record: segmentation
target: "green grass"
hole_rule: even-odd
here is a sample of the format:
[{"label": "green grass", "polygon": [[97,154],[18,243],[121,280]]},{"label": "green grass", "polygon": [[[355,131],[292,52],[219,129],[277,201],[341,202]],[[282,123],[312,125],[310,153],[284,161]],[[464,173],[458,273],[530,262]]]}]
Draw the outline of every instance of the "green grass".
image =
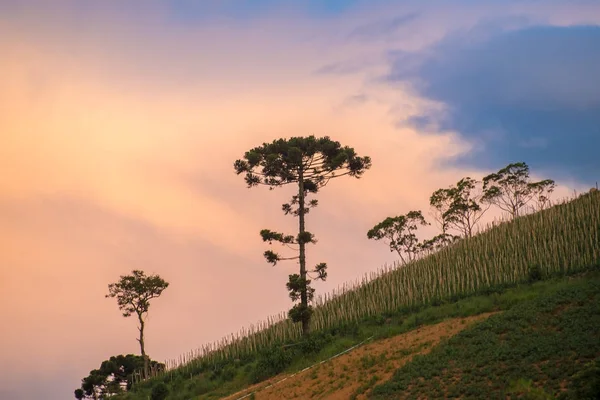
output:
[{"label": "green grass", "polygon": [[429,354],[415,356],[412,361],[397,371],[391,380],[374,388],[370,398],[379,399],[417,398],[423,395],[427,398],[506,399],[507,395],[526,395],[530,398],[556,398],[572,379],[586,364],[600,359],[600,273],[589,275],[583,279],[559,282],[546,293],[537,292],[538,296],[526,296],[506,312],[492,316],[486,320],[461,332],[432,350]]}]

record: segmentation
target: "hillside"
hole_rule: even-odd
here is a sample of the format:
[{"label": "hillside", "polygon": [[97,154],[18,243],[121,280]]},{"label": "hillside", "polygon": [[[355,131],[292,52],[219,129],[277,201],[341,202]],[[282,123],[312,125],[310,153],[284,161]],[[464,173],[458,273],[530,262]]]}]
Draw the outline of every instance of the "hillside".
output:
[{"label": "hillside", "polygon": [[[338,363],[361,354],[362,366],[347,364],[338,376],[335,369],[310,369],[303,374],[315,374],[325,388],[320,390],[315,382],[308,397],[328,398],[331,385],[344,389],[342,374],[350,381],[355,368],[362,372],[360,383],[349,396],[369,393],[372,387],[390,377],[392,380],[374,389],[372,395],[378,398],[397,398],[399,391],[413,390],[415,395],[434,392],[427,384],[435,385],[436,394],[444,394],[475,385],[482,394],[480,366],[486,366],[486,385],[497,390],[488,395],[499,396],[498,390],[508,390],[500,376],[523,378],[521,385],[525,387],[528,379],[543,383],[549,391],[567,387],[573,371],[587,360],[599,355],[594,346],[572,349],[569,360],[523,358],[543,369],[550,361],[570,367],[549,369],[547,375],[531,375],[524,365],[507,375],[503,365],[515,363],[499,358],[497,366],[491,367],[497,360],[472,357],[462,360],[455,348],[467,343],[488,345],[477,350],[495,354],[497,343],[535,355],[539,346],[545,346],[543,354],[563,354],[542,340],[544,331],[559,332],[553,337],[559,346],[565,342],[561,332],[570,332],[578,326],[594,332],[591,318],[597,310],[598,275],[593,272],[600,264],[600,193],[590,192],[572,201],[492,227],[473,238],[461,241],[430,256],[398,269],[383,271],[359,284],[346,287],[341,292],[321,298],[317,303],[313,327],[314,332],[308,340],[302,340],[298,327],[279,317],[272,319],[252,330],[189,354],[178,366],[148,381],[136,383],[131,392],[117,397],[121,399],[147,399],[153,387],[165,383],[170,393],[167,399],[213,399],[222,398],[282,373],[290,375],[366,340],[366,344],[342,357],[334,359]],[[466,322],[463,331],[436,348],[436,339],[416,350],[410,346],[399,350],[403,357],[394,356],[396,361],[389,361],[385,352],[370,354],[369,349],[387,347],[381,340],[409,332],[405,338],[417,337],[431,327],[423,327],[442,321],[443,336],[450,336],[460,331],[450,318],[466,317],[505,310],[470,328]],[[561,300],[570,307],[549,310],[558,316],[549,323],[527,330],[537,313],[548,311],[547,306]],[[590,301],[560,292],[577,293],[582,288],[584,284]],[[410,360],[413,354],[431,351],[429,355]],[[582,343],[590,343],[596,336],[581,337]],[[460,392],[464,397],[477,396],[470,392]],[[586,271],[586,278],[571,278]],[[254,398],[268,398],[258,391]],[[411,373],[392,373],[398,368]],[[545,280],[533,285],[524,283]],[[369,372],[368,365],[378,370]],[[517,352],[510,357],[522,357]],[[564,310],[566,318],[559,318]]]},{"label": "hillside", "polygon": [[272,383],[281,381],[285,374],[226,398],[235,400],[254,391],[256,399],[349,399],[372,398],[376,399],[421,398],[504,398],[534,391],[555,397],[562,391],[567,398],[580,398],[570,385],[575,375],[593,360],[600,361],[600,275],[596,272],[568,280],[556,280],[530,285],[495,296],[494,312],[482,312],[485,308],[470,299],[456,308],[471,306],[474,316],[449,318],[440,323],[424,325],[406,333],[365,344],[353,351],[269,387]]},{"label": "hillside", "polygon": [[256,397],[261,399],[304,398],[323,398],[340,399],[359,398],[377,382],[390,379],[396,369],[404,365],[416,354],[426,354],[444,338],[452,336],[476,322],[489,317],[492,313],[485,313],[474,316],[448,319],[437,324],[426,325],[402,334],[369,342],[347,353],[292,376],[283,374],[229,396],[225,400],[237,399],[254,392]]},{"label": "hillside", "polygon": [[[600,275],[596,273],[571,281],[554,283],[550,292],[531,300],[520,302],[505,312],[494,316],[456,335],[424,356],[416,356],[412,361],[396,371],[392,379],[374,388],[371,398],[377,399],[420,398],[442,398],[505,399],[509,394],[513,397],[524,394],[537,398],[566,398],[573,399],[600,398]],[[581,375],[592,374],[588,379]]]}]

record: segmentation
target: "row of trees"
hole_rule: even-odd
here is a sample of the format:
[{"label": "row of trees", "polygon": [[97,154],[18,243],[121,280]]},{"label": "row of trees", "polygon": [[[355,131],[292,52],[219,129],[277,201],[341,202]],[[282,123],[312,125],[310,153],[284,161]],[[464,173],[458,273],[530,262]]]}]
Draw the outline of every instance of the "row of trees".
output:
[{"label": "row of trees", "polygon": [[410,262],[422,255],[428,255],[459,239],[472,237],[479,222],[492,205],[507,213],[512,220],[521,215],[530,203],[535,203],[535,209],[540,210],[550,206],[550,196],[555,188],[555,182],[550,179],[532,182],[528,165],[523,162],[510,164],[496,172],[486,176],[480,181],[467,177],[462,179],[452,186],[436,190],[429,199],[431,214],[441,230],[440,234],[430,239],[420,241],[416,234],[418,227],[429,225],[420,210],[393,217],[388,217],[367,232],[367,238],[375,240],[384,240],[389,246],[391,252],[396,251],[403,263]]},{"label": "row of trees", "polygon": [[[370,157],[357,155],[354,149],[325,137],[310,136],[276,140],[248,150],[242,158],[235,161],[233,166],[237,175],[243,174],[248,187],[267,186],[270,190],[290,185],[296,189],[290,200],[281,207],[284,214],[298,218],[298,233],[287,234],[267,229],[260,230],[262,240],[271,244],[276,241],[294,252],[292,256],[283,256],[271,250],[264,251],[265,260],[274,265],[283,260],[296,260],[299,265],[299,273],[290,274],[286,286],[294,305],[288,312],[289,319],[302,324],[302,331],[305,336],[310,333],[310,321],[313,310],[311,304],[315,290],[310,285],[312,279],[324,281],[327,277],[327,264],[322,261],[309,270],[306,259],[307,245],[317,243],[315,235],[306,229],[306,215],[319,204],[314,196],[333,179],[344,176],[359,178],[372,166]],[[455,185],[435,191],[429,199],[433,215],[441,230],[440,234],[428,240],[420,241],[416,234],[419,226],[429,225],[420,211],[412,211],[405,215],[387,218],[368,231],[367,238],[387,241],[391,251],[396,251],[404,263],[411,262],[420,255],[433,252],[463,237],[471,237],[477,224],[493,204],[515,219],[532,200],[541,208],[547,207],[555,184],[553,180],[531,181],[527,164],[515,163],[483,178],[481,182],[468,177],[462,179]],[[92,370],[75,392],[76,399],[97,398],[98,393],[109,393],[120,388],[123,381],[128,379],[135,368],[143,368],[144,377],[148,377],[152,366],[161,367],[146,355],[144,337],[145,322],[151,299],[158,297],[170,284],[157,275],[147,276],[141,270],[134,270],[131,275],[121,276],[119,281],[109,284],[109,293],[106,297],[116,298],[124,317],[137,316],[141,356],[118,356],[104,362],[99,370]]]},{"label": "row of trees", "polygon": [[[306,229],[306,215],[319,204],[314,197],[332,179],[347,175],[359,179],[372,165],[370,157],[357,155],[354,149],[325,137],[310,136],[276,140],[248,150],[242,158],[233,162],[236,174],[244,176],[247,187],[267,186],[270,190],[290,185],[297,190],[290,200],[281,207],[284,214],[298,218],[298,231],[293,235],[267,229],[260,230],[260,236],[264,242],[281,244],[293,252],[291,256],[283,256],[269,249],[264,252],[265,260],[273,265],[285,260],[296,260],[299,265],[299,273],[291,274],[286,284],[291,300],[295,303],[288,313],[289,319],[302,324],[302,331],[305,336],[310,333],[310,321],[313,310],[311,304],[315,290],[311,286],[311,280],[325,280],[327,276],[327,265],[324,261],[316,264],[313,269],[307,269],[306,254],[307,245],[316,243],[315,235]],[[472,237],[475,228],[487,210],[493,205],[508,213],[514,218],[520,215],[526,205],[535,199],[539,209],[550,205],[549,197],[555,187],[555,181],[547,179],[537,182],[531,180],[527,164],[522,162],[512,164],[483,178],[481,182],[468,177],[461,179],[456,185],[435,191],[430,198],[434,218],[440,226],[441,233],[429,240],[420,241],[416,234],[418,226],[429,225],[420,211],[412,211],[405,215],[387,218],[367,232],[368,239],[387,240],[391,251],[397,251],[403,263],[409,262],[421,255],[431,253],[463,237]]]}]

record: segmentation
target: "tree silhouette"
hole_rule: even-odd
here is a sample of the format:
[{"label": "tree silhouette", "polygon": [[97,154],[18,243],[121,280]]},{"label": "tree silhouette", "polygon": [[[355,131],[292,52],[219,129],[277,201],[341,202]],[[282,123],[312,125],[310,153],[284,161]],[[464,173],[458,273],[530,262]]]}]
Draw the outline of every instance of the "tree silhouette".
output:
[{"label": "tree silhouette", "polygon": [[519,217],[522,208],[532,200],[537,198],[538,204],[541,203],[544,208],[547,204],[549,195],[554,189],[555,185],[555,181],[548,179],[537,182],[531,182],[529,174],[529,166],[523,162],[509,164],[495,173],[490,174],[483,178],[483,196],[482,201],[498,206],[502,210],[508,212],[512,218]]},{"label": "tree silhouette", "polygon": [[404,264],[413,261],[424,248],[415,233],[419,226],[424,226],[429,225],[424,218],[421,211],[412,211],[407,214],[394,217],[389,217],[376,225],[367,232],[367,238],[377,240],[386,240],[390,248],[390,251],[396,251]]},{"label": "tree silhouette", "polygon": [[146,276],[144,272],[140,270],[133,270],[131,275],[121,276],[119,282],[108,284],[109,292],[105,297],[108,298],[117,298],[119,308],[123,313],[124,318],[136,314],[139,324],[138,328],[139,332],[139,338],[137,339],[140,345],[141,354],[144,360],[144,375],[148,377],[149,360],[146,354],[144,338],[145,321],[150,305],[149,301],[154,298],[159,297],[170,284],[157,275]]},{"label": "tree silhouette", "polygon": [[300,304],[294,305],[288,315],[295,322],[301,322],[304,336],[309,333],[312,308],[309,304],[313,297],[314,289],[310,287],[309,273],[317,274],[314,279],[326,280],[327,274],[327,263],[319,263],[311,272],[306,269],[306,244],[316,243],[314,235],[306,230],[305,217],[311,209],[318,205],[317,199],[308,199],[308,195],[314,195],[332,179],[347,175],[358,178],[372,165],[369,157],[359,157],[353,148],[341,146],[339,142],[333,141],[328,137],[317,138],[313,135],[306,137],[293,137],[289,139],[278,139],[247,151],[242,159],[238,159],[234,164],[235,171],[238,175],[243,174],[249,188],[260,185],[267,186],[271,189],[288,185],[297,185],[297,194],[293,195],[290,201],[282,205],[283,214],[299,217],[298,235],[288,235],[263,228],[260,233],[263,241],[271,243],[276,241],[297,251],[297,256],[285,258],[270,250],[264,252],[265,259],[274,265],[281,260],[298,260],[300,267],[299,274],[290,274],[287,286],[292,301],[300,300]]},{"label": "tree silhouette", "polygon": [[435,211],[436,219],[441,222],[442,229],[442,233],[446,234],[448,228],[453,228],[457,230],[465,237],[471,237],[475,226],[489,208],[491,204],[485,204],[483,208],[480,203],[483,196],[481,190],[477,189],[479,182],[469,177],[462,179],[455,185],[445,189],[438,189],[430,196],[430,205]]}]

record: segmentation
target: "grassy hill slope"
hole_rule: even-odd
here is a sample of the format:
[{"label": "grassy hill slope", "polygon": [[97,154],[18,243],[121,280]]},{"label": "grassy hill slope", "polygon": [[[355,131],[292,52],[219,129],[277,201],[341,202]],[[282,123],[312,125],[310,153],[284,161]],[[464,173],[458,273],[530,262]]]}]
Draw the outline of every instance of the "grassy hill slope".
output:
[{"label": "grassy hill slope", "polygon": [[[118,397],[122,399],[147,399],[153,386],[163,383],[171,390],[168,399],[219,398],[283,372],[299,371],[315,362],[331,356],[374,335],[378,338],[400,334],[419,326],[455,316],[465,316],[497,310],[505,310],[538,292],[516,287],[530,280],[563,277],[594,269],[600,264],[600,192],[586,194],[573,201],[493,227],[471,239],[461,241],[428,257],[394,271],[382,271],[371,280],[347,287],[340,292],[322,298],[318,303],[313,324],[314,334],[307,340],[301,338],[299,328],[286,320],[274,318],[259,327],[190,354],[178,367],[147,381],[136,384],[131,392]],[[391,383],[373,392],[379,396],[394,392],[396,386]]]},{"label": "grassy hill slope", "polygon": [[[296,399],[429,398],[502,398],[523,396],[533,398],[555,398],[561,394],[565,398],[586,398],[583,390],[590,390],[594,382],[600,384],[600,375],[595,381],[586,376],[587,384],[581,384],[581,372],[594,373],[600,360],[600,273],[596,272],[566,280],[559,279],[523,286],[495,295],[495,305],[476,299],[468,299],[456,304],[455,311],[466,307],[476,314],[483,309],[493,307],[495,311],[468,317],[448,318],[440,323],[423,325],[406,333],[370,342],[348,353],[293,376],[285,374],[225,398],[231,400],[255,392],[254,398],[263,400]],[[446,308],[444,314],[453,315],[452,308]],[[388,380],[384,385],[374,386]]]},{"label": "grassy hill slope", "polygon": [[333,399],[362,399],[370,390],[374,384],[391,378],[395,370],[409,362],[417,354],[426,354],[442,340],[452,336],[475,323],[495,313],[484,313],[469,317],[450,318],[436,324],[425,325],[402,334],[367,342],[349,352],[316,365],[308,370],[289,375],[285,373],[227,397],[223,400],[234,400],[254,392],[255,398],[266,400],[322,398]]},{"label": "grassy hill slope", "polygon": [[571,399],[600,398],[600,275],[596,273],[558,286],[557,290],[533,300],[521,302],[505,312],[491,317],[473,327],[459,333],[426,355],[414,357],[412,361],[396,371],[392,379],[374,389],[370,397],[374,399],[434,398],[497,399],[516,398],[522,396],[526,398],[560,398]]}]

